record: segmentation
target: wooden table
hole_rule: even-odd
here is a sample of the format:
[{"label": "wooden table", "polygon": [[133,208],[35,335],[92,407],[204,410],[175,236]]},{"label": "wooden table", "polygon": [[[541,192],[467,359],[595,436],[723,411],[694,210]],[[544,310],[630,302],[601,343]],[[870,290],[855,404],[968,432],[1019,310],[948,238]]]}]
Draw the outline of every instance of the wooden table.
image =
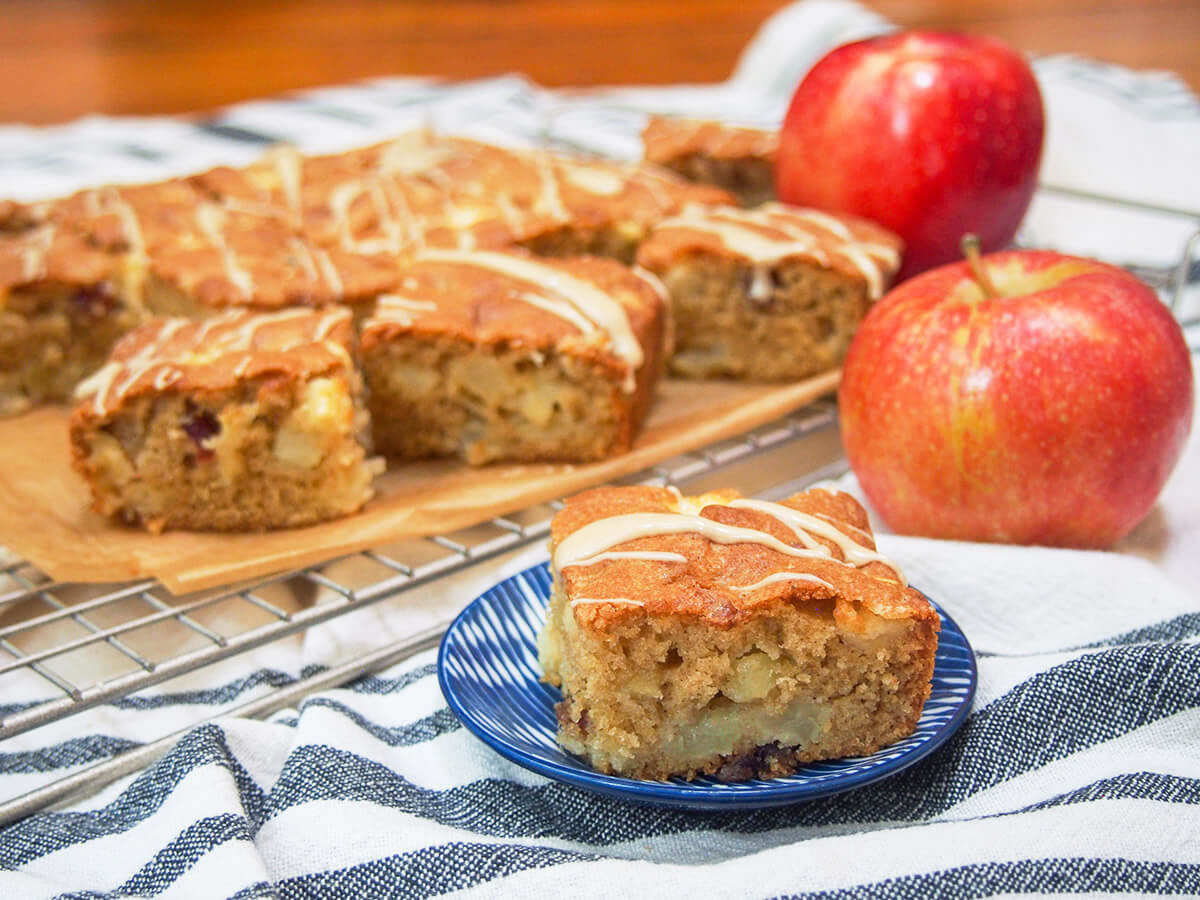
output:
[{"label": "wooden table", "polygon": [[[62,122],[88,113],[149,114],[192,112],[288,90],[383,75],[425,74],[464,78],[518,71],[547,86],[720,81],[729,75],[742,48],[769,15],[786,4],[776,0],[304,0],[4,0],[0,14],[0,122]],[[1200,3],[1195,0],[866,0],[879,13],[908,27],[950,28],[991,33],[1033,53],[1073,52],[1134,67],[1175,70],[1200,92]]]}]

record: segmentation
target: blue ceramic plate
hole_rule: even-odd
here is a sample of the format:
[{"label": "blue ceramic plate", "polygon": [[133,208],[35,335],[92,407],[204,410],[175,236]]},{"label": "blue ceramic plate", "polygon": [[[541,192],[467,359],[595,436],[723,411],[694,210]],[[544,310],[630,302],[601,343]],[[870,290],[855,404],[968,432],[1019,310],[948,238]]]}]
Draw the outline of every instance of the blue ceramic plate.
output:
[{"label": "blue ceramic plate", "polygon": [[944,743],[961,725],[971,707],[978,674],[970,645],[954,621],[938,608],[942,626],[932,681],[932,691],[914,734],[872,755],[808,764],[789,777],[724,784],[709,778],[652,782],[600,774],[556,744],[555,705],[562,697],[558,690],[539,681],[541,671],[537,660],[536,637],[544,622],[552,578],[545,562],[502,581],[472,602],[452,623],[441,644],[438,660],[439,683],[449,705],[467,728],[504,757],[541,774],[598,793],[629,800],[697,809],[752,808],[793,803],[860,787],[893,774],[925,757]]}]

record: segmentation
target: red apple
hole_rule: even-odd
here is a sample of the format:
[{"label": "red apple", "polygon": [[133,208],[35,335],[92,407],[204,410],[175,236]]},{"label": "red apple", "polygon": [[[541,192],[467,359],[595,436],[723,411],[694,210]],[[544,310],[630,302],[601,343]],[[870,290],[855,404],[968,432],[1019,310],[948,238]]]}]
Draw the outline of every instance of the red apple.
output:
[{"label": "red apple", "polygon": [[[921,275],[892,290],[867,314],[848,350],[839,397],[845,450],[865,493],[887,523],[898,532],[953,539],[1100,548],[1114,544],[1148,512],[1181,453],[1191,425],[1195,401],[1190,356],[1180,327],[1154,292],[1125,271],[1099,262],[1040,251],[1010,251],[977,258],[978,278],[968,263],[949,265]],[[987,297],[980,281],[991,280],[997,295]]]},{"label": "red apple", "polygon": [[1005,248],[1015,234],[1035,189],[1044,131],[1043,105],[1035,78],[1024,57],[1005,44],[987,37],[912,31],[855,42],[834,49],[811,69],[796,89],[782,127],[776,170],[777,194],[784,202],[862,215],[889,227],[903,238],[907,248],[898,280],[956,259],[962,234],[979,234],[985,252]]}]

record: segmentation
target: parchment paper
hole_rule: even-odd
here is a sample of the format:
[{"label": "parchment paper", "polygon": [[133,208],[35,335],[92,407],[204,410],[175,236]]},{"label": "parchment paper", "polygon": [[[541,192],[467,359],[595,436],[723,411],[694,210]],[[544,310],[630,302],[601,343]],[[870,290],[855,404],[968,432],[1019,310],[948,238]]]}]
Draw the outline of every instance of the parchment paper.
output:
[{"label": "parchment paper", "polygon": [[667,380],[662,384],[648,422],[631,453],[595,464],[492,465],[478,468],[447,460],[392,464],[376,483],[377,497],[356,515],[308,527],[263,533],[229,535],[177,531],[154,535],[113,522],[90,511],[90,490],[70,466],[65,408],[49,407],[0,422],[0,542],[59,581],[108,582],[155,576],[173,593],[185,593],[306,566],[392,541],[453,531],[618,478],[672,457],[763,425],[834,390],[841,374],[836,370],[798,383],[781,386]]}]

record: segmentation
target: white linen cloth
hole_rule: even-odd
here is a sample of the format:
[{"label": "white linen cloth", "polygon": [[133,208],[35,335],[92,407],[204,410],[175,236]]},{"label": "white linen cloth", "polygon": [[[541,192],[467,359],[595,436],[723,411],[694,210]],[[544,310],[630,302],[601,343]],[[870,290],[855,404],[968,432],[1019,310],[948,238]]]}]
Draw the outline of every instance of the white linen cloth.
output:
[{"label": "white linen cloth", "polygon": [[[477,896],[977,896],[1043,893],[1200,893],[1200,441],[1195,434],[1155,513],[1113,553],[951,543],[883,534],[879,545],[958,621],[978,652],[979,688],[972,715],[951,743],[908,771],[860,790],[795,806],[752,812],[683,812],[608,800],[548,780],[504,761],[460,726],[438,692],[431,652],[262,722],[237,720],[195,729],[158,764],[66,809],[40,813],[0,831],[0,897],[422,897],[458,891]],[[514,76],[460,85],[390,78],[233,107],[204,127],[173,120],[92,118],[58,128],[0,127],[0,197],[50,196],[99,182],[148,180],[255,157],[266,142],[283,138],[314,152],[359,145],[420,124],[503,142],[559,144],[634,157],[644,110],[673,111],[774,126],[797,79],[829,46],[888,28],[880,18],[847,1],[813,0],[787,7],[764,26],[728,83],[717,86],[550,93]],[[301,641],[285,643],[0,744],[0,797],[10,797],[209,713],[301,676],[359,647],[376,647],[448,618],[492,583],[545,557],[535,546],[310,630]],[[1043,182],[1180,209],[1200,211],[1200,103],[1171,75],[1137,73],[1058,56],[1035,61],[1050,119]],[[1119,263],[1163,268],[1179,259],[1197,216],[1129,209],[1044,191],[1024,228],[1022,241],[1094,254]],[[5,696],[8,710],[35,697]]]}]

